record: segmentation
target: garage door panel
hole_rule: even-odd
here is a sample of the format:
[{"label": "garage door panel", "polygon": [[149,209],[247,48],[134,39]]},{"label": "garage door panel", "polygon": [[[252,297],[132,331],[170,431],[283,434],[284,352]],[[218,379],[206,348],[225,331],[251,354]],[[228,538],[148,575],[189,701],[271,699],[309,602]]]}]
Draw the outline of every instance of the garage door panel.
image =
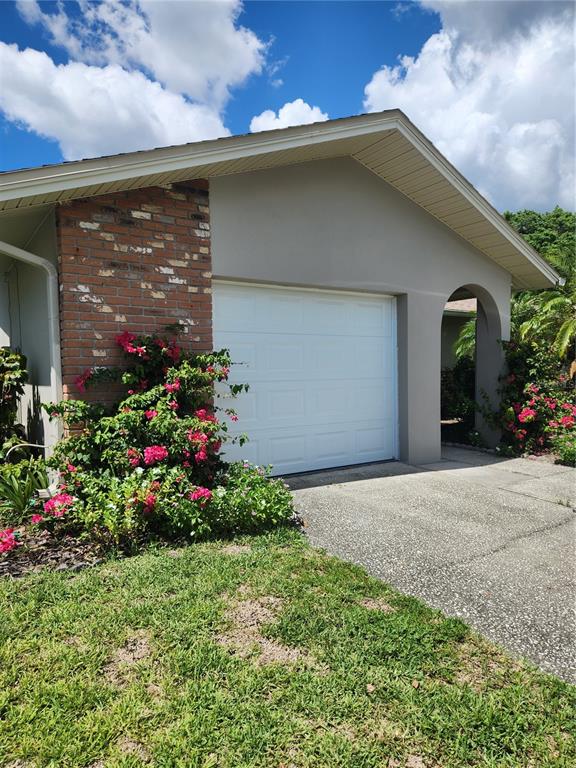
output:
[{"label": "garage door panel", "polygon": [[260,464],[274,464],[276,474],[302,471],[391,458],[396,455],[396,373],[395,300],[389,297],[361,297],[343,292],[297,291],[260,286],[216,284],[214,294],[214,325],[215,347],[229,347],[233,360],[245,363],[233,367],[230,382],[249,383],[251,389],[231,403],[239,417],[239,422],[229,424],[230,435],[247,433],[251,440],[242,447],[237,445],[226,447],[226,457],[231,460],[243,459]]}]

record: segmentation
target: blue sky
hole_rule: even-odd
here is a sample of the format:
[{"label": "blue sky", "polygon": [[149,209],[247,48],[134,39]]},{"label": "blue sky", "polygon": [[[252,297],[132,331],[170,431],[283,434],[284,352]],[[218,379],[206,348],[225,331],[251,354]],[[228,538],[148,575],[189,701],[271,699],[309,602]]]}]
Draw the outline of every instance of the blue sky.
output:
[{"label": "blue sky", "polygon": [[571,31],[573,6],[560,2],[414,0],[410,2],[249,2],[206,2],[137,0],[63,3],[22,0],[0,3],[0,169],[5,170],[297,124],[396,107],[402,108],[450,160],[499,208],[574,206],[574,47]]}]

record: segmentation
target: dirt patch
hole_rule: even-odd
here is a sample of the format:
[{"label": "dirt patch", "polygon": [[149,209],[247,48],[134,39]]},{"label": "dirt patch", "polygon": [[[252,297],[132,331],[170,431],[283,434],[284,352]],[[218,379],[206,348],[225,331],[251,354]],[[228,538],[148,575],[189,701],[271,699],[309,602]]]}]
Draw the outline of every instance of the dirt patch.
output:
[{"label": "dirt patch", "polygon": [[226,618],[229,623],[228,631],[217,635],[217,642],[225,646],[242,659],[251,656],[256,649],[258,653],[255,660],[258,665],[265,665],[277,663],[284,664],[291,664],[303,660],[314,663],[310,656],[303,650],[287,646],[263,636],[261,632],[262,626],[273,622],[284,602],[279,598],[270,596],[260,596],[235,601],[226,613]]},{"label": "dirt patch", "polygon": [[228,544],[223,547],[220,551],[224,554],[231,555],[238,555],[247,554],[252,552],[252,548],[248,545],[232,544]]},{"label": "dirt patch", "polygon": [[161,701],[164,697],[163,691],[161,687],[155,683],[151,683],[146,687],[146,691],[153,701]]},{"label": "dirt patch", "polygon": [[144,631],[139,631],[134,635],[120,648],[115,653],[111,661],[103,668],[103,674],[106,680],[115,685],[121,685],[126,683],[126,678],[129,674],[132,667],[143,659],[149,656],[151,652],[148,634]]},{"label": "dirt patch", "polygon": [[150,754],[142,744],[127,737],[125,737],[118,742],[118,749],[125,755],[133,756],[144,762],[149,762],[151,758]]},{"label": "dirt patch", "polygon": [[459,647],[457,655],[458,667],[454,676],[454,682],[460,685],[467,685],[478,694],[490,687],[504,687],[510,683],[510,675],[522,671],[524,667],[521,662],[510,658],[499,652],[480,638],[470,638]]},{"label": "dirt patch", "polygon": [[369,610],[378,611],[382,612],[387,613],[395,612],[397,610],[392,606],[383,598],[366,598],[361,601],[360,604],[363,607]]}]

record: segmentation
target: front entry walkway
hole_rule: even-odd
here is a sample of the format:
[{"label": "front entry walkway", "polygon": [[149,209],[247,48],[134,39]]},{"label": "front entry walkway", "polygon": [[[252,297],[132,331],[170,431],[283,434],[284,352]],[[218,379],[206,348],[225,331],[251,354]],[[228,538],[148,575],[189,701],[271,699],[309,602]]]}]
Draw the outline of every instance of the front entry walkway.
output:
[{"label": "front entry walkway", "polygon": [[312,544],[360,565],[405,593],[412,594],[450,615],[459,617],[490,639],[569,681],[576,681],[575,555],[576,551],[576,470],[532,459],[506,459],[467,449],[445,448],[442,463],[415,467],[395,462],[289,477],[297,509],[304,518],[306,531]]}]

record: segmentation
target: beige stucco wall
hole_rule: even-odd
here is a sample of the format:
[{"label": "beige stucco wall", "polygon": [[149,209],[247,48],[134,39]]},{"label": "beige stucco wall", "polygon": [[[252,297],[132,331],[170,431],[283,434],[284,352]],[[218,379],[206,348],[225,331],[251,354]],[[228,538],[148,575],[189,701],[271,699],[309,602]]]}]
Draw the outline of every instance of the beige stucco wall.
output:
[{"label": "beige stucco wall", "polygon": [[[436,461],[440,455],[440,400],[441,324],[445,301],[457,288],[467,285],[484,289],[491,320],[496,316],[500,334],[506,339],[509,325],[510,275],[429,215],[349,157],[213,179],[210,188],[213,271],[215,277],[387,293],[398,295],[400,457],[413,463]],[[482,379],[491,396],[496,385],[495,376],[501,365],[501,352],[497,344],[484,344],[479,363],[491,372]]]}]

